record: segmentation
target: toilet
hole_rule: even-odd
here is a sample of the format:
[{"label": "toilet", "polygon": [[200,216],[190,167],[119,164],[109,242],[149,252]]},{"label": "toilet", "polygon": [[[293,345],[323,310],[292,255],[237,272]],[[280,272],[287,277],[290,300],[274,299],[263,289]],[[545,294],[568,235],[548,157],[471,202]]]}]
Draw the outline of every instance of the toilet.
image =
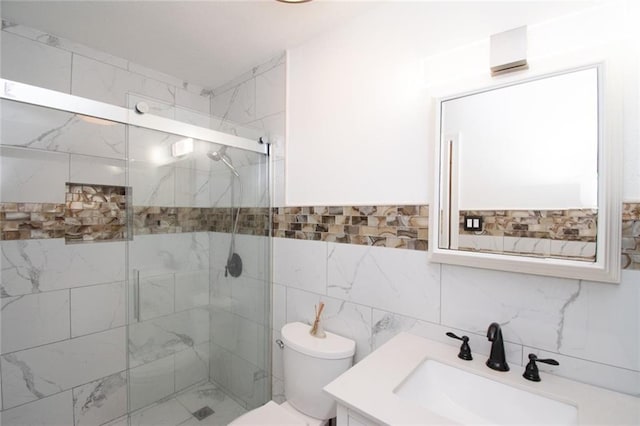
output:
[{"label": "toilet", "polygon": [[229,424],[235,426],[264,425],[320,426],[327,424],[328,420],[336,416],[336,402],[322,392],[323,387],[351,367],[355,350],[355,341],[327,332],[325,338],[317,338],[309,334],[310,326],[299,322],[286,324],[282,329],[284,381],[286,402],[279,405],[272,401],[239,417]]}]

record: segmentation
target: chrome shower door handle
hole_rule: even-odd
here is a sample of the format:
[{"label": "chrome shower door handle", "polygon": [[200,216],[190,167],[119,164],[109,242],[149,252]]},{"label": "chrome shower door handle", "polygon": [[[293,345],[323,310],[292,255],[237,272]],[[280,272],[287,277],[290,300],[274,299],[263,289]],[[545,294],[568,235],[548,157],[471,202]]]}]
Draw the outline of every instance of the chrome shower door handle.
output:
[{"label": "chrome shower door handle", "polygon": [[133,273],[134,277],[133,282],[133,315],[136,322],[140,322],[140,271],[134,268]]}]

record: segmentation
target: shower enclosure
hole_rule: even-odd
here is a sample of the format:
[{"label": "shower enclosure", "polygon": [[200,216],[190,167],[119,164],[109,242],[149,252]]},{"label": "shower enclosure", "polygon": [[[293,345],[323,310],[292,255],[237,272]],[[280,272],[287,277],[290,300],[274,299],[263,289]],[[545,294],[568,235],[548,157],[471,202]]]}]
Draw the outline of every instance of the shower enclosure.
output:
[{"label": "shower enclosure", "polygon": [[158,424],[223,424],[270,399],[270,224],[268,147],[253,140],[73,96],[0,79],[2,126],[0,136],[0,184],[2,339],[0,363],[2,424],[31,424],[46,418],[53,424]]}]

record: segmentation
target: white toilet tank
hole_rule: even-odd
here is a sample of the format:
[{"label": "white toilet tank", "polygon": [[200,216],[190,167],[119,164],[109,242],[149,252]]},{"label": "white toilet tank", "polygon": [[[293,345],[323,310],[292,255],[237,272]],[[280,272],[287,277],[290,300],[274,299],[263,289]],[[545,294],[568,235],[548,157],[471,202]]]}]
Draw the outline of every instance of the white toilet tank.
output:
[{"label": "white toilet tank", "polygon": [[281,330],[284,347],[283,359],[285,394],[287,401],[295,408],[301,412],[317,419],[329,419],[336,416],[336,402],[322,391],[323,387],[347,370],[352,364],[355,347],[355,341],[327,332],[325,338],[317,338],[309,334],[310,325],[297,322],[286,324]]}]

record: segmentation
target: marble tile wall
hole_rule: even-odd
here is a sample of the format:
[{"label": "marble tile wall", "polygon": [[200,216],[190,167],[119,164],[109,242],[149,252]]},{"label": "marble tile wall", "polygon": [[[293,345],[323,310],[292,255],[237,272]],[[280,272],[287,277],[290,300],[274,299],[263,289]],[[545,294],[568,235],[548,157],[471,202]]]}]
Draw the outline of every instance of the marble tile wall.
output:
[{"label": "marble tile wall", "polygon": [[[297,239],[273,238],[273,308],[272,315],[274,339],[281,337],[279,331],[286,322],[300,321],[310,324],[314,314],[313,306],[322,300],[326,305],[324,320],[326,329],[353,339],[357,342],[356,361],[360,360],[400,331],[406,331],[453,345],[458,343],[445,336],[446,331],[469,335],[472,352],[479,357],[488,355],[490,346],[486,338],[486,328],[494,320],[502,325],[508,360],[514,370],[524,369],[528,352],[559,359],[560,367],[540,366],[542,373],[551,372],[580,381],[635,395],[640,395],[640,351],[633,336],[638,336],[640,324],[637,305],[640,298],[639,271],[623,269],[621,284],[606,284],[582,280],[562,279],[430,263],[426,252],[413,250],[394,250],[389,248]],[[283,400],[282,351],[273,343],[274,399]]]},{"label": "marble tile wall", "polygon": [[[187,221],[178,234],[135,235],[133,241],[102,244],[64,244],[65,183],[84,182],[106,186],[130,186],[133,190],[133,203],[151,215],[157,206],[162,213],[177,209],[220,208],[211,217],[222,227],[225,209],[231,204],[230,175],[223,165],[208,160],[203,152],[219,147],[195,141],[199,156],[159,165],[153,155],[175,141],[166,135],[129,128],[115,123],[95,123],[80,116],[3,100],[0,157],[0,219],[2,223],[0,296],[2,301],[2,346],[0,356],[0,416],[2,424],[91,425],[107,423],[127,413],[127,396],[135,408],[207,378],[210,371],[210,312],[204,308],[210,302],[210,235],[189,222],[191,214],[175,215]],[[5,78],[126,107],[145,100],[155,114],[256,139],[279,118],[263,108],[253,121],[242,124],[210,115],[213,91],[40,31],[2,21],[0,75]],[[244,190],[240,206],[268,205],[269,192],[263,178],[266,162],[240,151],[228,150],[240,173]],[[240,382],[230,381],[239,395],[254,403],[268,394],[264,358],[249,376],[244,364],[234,363]],[[241,306],[240,301],[256,305],[251,289],[265,281],[265,258],[253,261],[245,256],[245,270],[255,278],[235,293],[236,314],[248,316],[253,309]],[[133,313],[127,311],[127,260],[131,268],[140,270],[142,300],[140,321],[130,329],[131,346],[127,341],[125,325]],[[241,232],[252,232],[260,214],[247,208]],[[255,75],[257,92],[268,93],[271,80]],[[261,253],[254,240],[247,248],[251,253]],[[280,59],[260,69],[265,75]],[[28,217],[28,232],[14,221],[24,224]]]}]

